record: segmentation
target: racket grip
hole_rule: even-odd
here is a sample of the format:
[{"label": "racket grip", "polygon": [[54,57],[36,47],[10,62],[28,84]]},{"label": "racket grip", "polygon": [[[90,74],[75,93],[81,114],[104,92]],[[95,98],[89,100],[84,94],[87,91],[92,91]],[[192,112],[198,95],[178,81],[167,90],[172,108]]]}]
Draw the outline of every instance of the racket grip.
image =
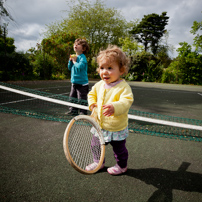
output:
[{"label": "racket grip", "polygon": [[95,119],[96,123],[97,121],[97,107],[94,107],[92,112],[90,116]]}]

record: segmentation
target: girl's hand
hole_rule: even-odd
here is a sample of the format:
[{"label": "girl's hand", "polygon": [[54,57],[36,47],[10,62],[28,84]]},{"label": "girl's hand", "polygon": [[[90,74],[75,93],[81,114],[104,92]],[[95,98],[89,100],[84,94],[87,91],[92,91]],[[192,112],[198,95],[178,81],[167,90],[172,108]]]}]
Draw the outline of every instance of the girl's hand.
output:
[{"label": "girl's hand", "polygon": [[92,104],[90,107],[91,111],[93,111],[94,107],[97,107],[97,104]]},{"label": "girl's hand", "polygon": [[103,109],[104,109],[103,115],[108,117],[114,114],[114,106],[111,104],[105,104],[107,105],[103,105]]}]

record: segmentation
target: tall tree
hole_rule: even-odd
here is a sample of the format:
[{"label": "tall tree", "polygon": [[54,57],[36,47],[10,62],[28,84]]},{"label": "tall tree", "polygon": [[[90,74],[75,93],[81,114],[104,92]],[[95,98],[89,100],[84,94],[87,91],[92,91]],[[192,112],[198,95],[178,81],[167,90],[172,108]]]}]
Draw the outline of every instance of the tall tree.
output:
[{"label": "tall tree", "polygon": [[202,52],[202,35],[199,34],[199,30],[202,30],[202,21],[200,22],[194,21],[193,24],[192,28],[190,32],[194,35],[196,34],[195,38],[194,39],[194,46],[195,46],[197,51]]},{"label": "tall tree", "polygon": [[5,29],[1,27],[0,28],[0,54],[4,54],[6,55],[7,53],[10,54],[14,52],[16,47],[15,47],[14,43],[14,39],[9,37],[7,37],[7,33]]},{"label": "tall tree", "polygon": [[133,29],[131,32],[136,40],[144,45],[145,52],[146,50],[147,52],[149,48],[151,48],[151,52],[152,50],[153,54],[156,54],[159,47],[159,41],[166,31],[165,27],[168,23],[169,16],[168,18],[167,13],[168,12],[162,12],[162,14],[160,15],[153,13],[148,15],[144,15],[144,17],[136,27],[135,25]]},{"label": "tall tree", "polygon": [[94,57],[102,46],[104,49],[109,43],[114,44],[119,44],[119,38],[124,36],[125,31],[126,27],[126,21],[119,11],[113,8],[107,8],[105,4],[101,0],[97,0],[93,3],[88,0],[78,0],[78,2],[76,5],[75,1],[70,1],[68,14],[68,18],[65,19],[63,23],[64,30],[70,33],[76,33],[81,36],[87,39],[91,45],[91,53]]}]

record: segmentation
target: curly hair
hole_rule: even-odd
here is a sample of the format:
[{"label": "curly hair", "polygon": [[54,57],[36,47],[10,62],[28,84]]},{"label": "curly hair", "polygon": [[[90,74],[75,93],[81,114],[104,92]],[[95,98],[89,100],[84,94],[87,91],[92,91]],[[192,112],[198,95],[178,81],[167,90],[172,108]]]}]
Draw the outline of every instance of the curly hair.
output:
[{"label": "curly hair", "polygon": [[81,39],[80,38],[76,39],[74,43],[78,43],[78,44],[82,45],[84,51],[83,52],[85,55],[89,50],[89,46],[86,40],[85,39]]},{"label": "curly hair", "polygon": [[[128,59],[125,54],[118,46],[114,45],[109,45],[107,49],[105,50],[100,51],[98,55],[97,60],[98,65],[103,60],[107,60],[110,64],[116,61],[119,66],[119,70],[124,73],[123,75],[127,74],[129,70],[128,63],[129,62]],[[98,66],[97,71],[99,74],[99,68]]]}]

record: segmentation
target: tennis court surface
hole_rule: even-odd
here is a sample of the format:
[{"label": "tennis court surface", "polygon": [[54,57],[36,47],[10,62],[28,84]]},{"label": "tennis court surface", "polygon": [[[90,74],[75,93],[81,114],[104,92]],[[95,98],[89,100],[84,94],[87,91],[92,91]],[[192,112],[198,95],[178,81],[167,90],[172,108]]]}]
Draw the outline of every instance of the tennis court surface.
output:
[{"label": "tennis court surface", "polygon": [[[187,141],[179,139],[159,137],[158,136],[133,133],[127,138],[127,147],[129,151],[128,172],[120,176],[111,176],[107,173],[106,168],[115,165],[111,145],[106,146],[106,166],[104,170],[92,175],[83,175],[73,169],[69,164],[64,155],[62,141],[67,122],[51,121],[27,117],[9,113],[0,113],[0,128],[1,172],[1,186],[0,197],[1,201],[101,201],[105,202],[112,201],[133,201],[137,202],[154,201],[187,201],[200,202],[202,197],[202,151],[201,142],[197,141]],[[137,98],[133,107],[135,109],[167,115],[172,115],[185,118],[190,118],[202,120],[202,95],[202,89],[191,85],[188,89],[183,86],[174,86],[158,84],[148,84],[134,83],[133,87],[135,90]],[[29,83],[28,88],[43,88],[44,82],[35,84]],[[49,90],[58,91],[54,84]],[[69,92],[68,86],[65,91]],[[154,94],[158,92],[159,97]],[[59,86],[63,86],[62,82]]]}]

